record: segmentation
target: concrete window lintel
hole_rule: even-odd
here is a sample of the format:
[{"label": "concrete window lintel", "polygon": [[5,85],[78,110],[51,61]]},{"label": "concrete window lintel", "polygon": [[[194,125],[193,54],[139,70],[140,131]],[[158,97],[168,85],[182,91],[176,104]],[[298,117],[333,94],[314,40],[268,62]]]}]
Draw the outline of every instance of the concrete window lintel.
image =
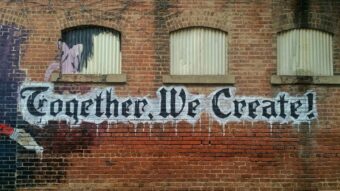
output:
[{"label": "concrete window lintel", "polygon": [[57,73],[53,73],[51,77],[51,81],[54,82],[83,82],[102,83],[125,83],[126,81],[126,75],[124,74],[112,74],[106,75],[86,74],[62,74],[61,76]]},{"label": "concrete window lintel", "polygon": [[235,77],[231,75],[163,75],[162,78],[163,83],[168,84],[234,84],[235,82]]},{"label": "concrete window lintel", "polygon": [[275,85],[292,84],[310,84],[323,85],[321,84],[328,85],[340,85],[340,76],[284,76],[275,75],[271,76],[271,84]]}]

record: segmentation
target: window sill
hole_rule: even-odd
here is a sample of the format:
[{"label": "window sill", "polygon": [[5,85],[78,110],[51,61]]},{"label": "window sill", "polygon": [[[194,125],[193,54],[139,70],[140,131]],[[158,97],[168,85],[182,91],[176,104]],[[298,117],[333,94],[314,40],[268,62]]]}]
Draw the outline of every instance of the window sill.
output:
[{"label": "window sill", "polygon": [[275,75],[271,76],[271,84],[275,85],[292,84],[310,84],[323,85],[321,84],[328,85],[340,85],[340,76],[282,76]]},{"label": "window sill", "polygon": [[233,84],[235,83],[235,79],[234,76],[230,75],[163,75],[162,79],[163,83],[168,84]]},{"label": "window sill", "polygon": [[124,74],[111,74],[107,75],[87,74],[64,74],[60,77],[59,78],[59,73],[53,73],[51,77],[51,81],[54,82],[83,82],[102,83],[122,83],[126,82],[126,75]]}]

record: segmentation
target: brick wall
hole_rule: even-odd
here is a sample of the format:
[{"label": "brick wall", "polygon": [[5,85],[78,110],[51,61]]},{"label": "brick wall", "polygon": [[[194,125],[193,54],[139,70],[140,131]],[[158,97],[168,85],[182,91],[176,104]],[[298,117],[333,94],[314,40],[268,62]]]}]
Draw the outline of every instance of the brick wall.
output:
[{"label": "brick wall", "polygon": [[[19,69],[20,46],[27,37],[27,31],[24,30],[14,25],[0,25],[0,72],[0,86],[1,90],[0,95],[0,123],[9,125],[15,127],[17,123],[17,93],[19,85],[25,78],[25,73]],[[0,142],[0,155],[1,161],[0,166],[1,172],[0,170],[1,181],[0,179],[1,190],[15,190],[16,164],[16,142],[6,137],[1,135]]]},{"label": "brick wall", "polygon": [[[340,131],[338,127],[340,123],[339,86],[307,84],[301,85],[272,85],[269,78],[276,73],[276,37],[278,32],[298,27],[312,27],[334,34],[334,73],[340,73],[340,4],[336,1],[309,0],[300,5],[299,1],[287,0],[251,0],[229,1],[220,0],[202,1],[185,0],[133,1],[128,0],[116,1],[103,0],[71,1],[33,1],[8,1],[0,3],[0,52],[0,63],[1,69],[0,83],[2,88],[0,106],[0,121],[11,126],[25,129],[44,149],[42,156],[21,146],[3,135],[0,141],[0,190],[220,190],[340,190]],[[236,95],[251,96],[274,97],[280,92],[287,92],[291,95],[302,95],[308,90],[315,90],[317,97],[318,119],[309,124],[271,124],[264,122],[249,122],[229,123],[224,126],[213,120],[207,113],[203,113],[200,120],[193,125],[185,121],[148,124],[149,123],[102,123],[98,125],[86,122],[77,127],[72,127],[64,121],[50,121],[48,125],[42,128],[27,124],[21,117],[16,98],[19,85],[24,81],[43,81],[45,69],[58,58],[57,40],[61,37],[61,30],[80,25],[99,25],[115,29],[121,33],[122,61],[122,72],[127,75],[127,83],[55,83],[55,91],[62,94],[86,93],[97,87],[114,87],[117,95],[121,97],[140,96],[156,97],[156,91],[162,84],[162,75],[170,74],[169,33],[185,27],[200,26],[216,28],[227,32],[229,41],[228,52],[229,74],[235,76]],[[191,93],[208,95],[222,85],[206,84],[183,84]],[[308,4],[308,11],[302,13],[298,10],[306,10]]]},{"label": "brick wall", "polygon": [[15,182],[16,162],[16,143],[1,135],[0,140],[0,160],[1,158],[0,167],[0,178],[1,176],[0,183],[0,190],[15,190]]}]

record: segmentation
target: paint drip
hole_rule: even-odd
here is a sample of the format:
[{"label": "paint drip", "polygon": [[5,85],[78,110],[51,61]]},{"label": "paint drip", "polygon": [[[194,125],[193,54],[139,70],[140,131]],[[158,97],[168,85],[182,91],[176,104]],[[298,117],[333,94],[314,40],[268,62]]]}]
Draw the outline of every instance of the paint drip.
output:
[{"label": "paint drip", "polygon": [[200,133],[202,130],[202,120],[200,118],[199,121]]},{"label": "paint drip", "polygon": [[136,136],[137,130],[137,123],[134,123],[134,132]]},{"label": "paint drip", "polygon": [[177,122],[175,122],[175,135],[177,136],[178,135],[177,132]]},{"label": "paint drip", "polygon": [[209,116],[209,123],[208,127],[209,131],[209,138],[211,134],[211,127],[212,121],[210,115]]},{"label": "paint drip", "polygon": [[98,136],[99,130],[99,126],[100,125],[96,124],[96,136]]},{"label": "paint drip", "polygon": [[152,136],[152,132],[153,124],[151,122],[149,125],[149,136]]}]

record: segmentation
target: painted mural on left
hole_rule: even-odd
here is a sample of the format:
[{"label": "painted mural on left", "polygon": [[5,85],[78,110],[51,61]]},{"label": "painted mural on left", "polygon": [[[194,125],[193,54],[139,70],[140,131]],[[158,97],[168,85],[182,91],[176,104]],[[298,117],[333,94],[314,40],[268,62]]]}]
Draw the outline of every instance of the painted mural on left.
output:
[{"label": "painted mural on left", "polygon": [[3,99],[0,99],[0,123],[7,124],[13,127],[17,126],[16,125],[17,111],[17,91],[19,86],[25,79],[26,75],[24,71],[20,70],[20,47],[22,43],[26,40],[28,35],[27,31],[19,28],[15,26],[7,25],[0,25],[0,87],[2,91],[0,91],[0,97]]},{"label": "painted mural on left", "polygon": [[[0,96],[0,157],[1,161],[0,166],[0,190],[15,190],[16,170],[16,163],[17,165],[16,156],[17,148],[16,141],[10,138],[9,134],[17,125],[17,90],[20,84],[25,78],[25,73],[19,69],[20,61],[20,46],[27,38],[27,31],[13,25],[0,25],[0,89],[1,87]],[[5,126],[9,128],[4,129]]]},{"label": "painted mural on left", "polygon": [[16,176],[21,173],[17,171],[17,163],[20,162],[17,158],[18,152],[18,148],[29,151],[43,152],[43,148],[39,145],[31,135],[22,128],[26,123],[22,121],[20,115],[17,110],[17,105],[18,89],[21,83],[25,82],[26,75],[24,71],[20,69],[20,58],[22,55],[21,45],[28,39],[28,31],[20,27],[13,25],[0,25],[0,89],[1,87],[0,96],[0,175],[0,190],[16,190]]}]

